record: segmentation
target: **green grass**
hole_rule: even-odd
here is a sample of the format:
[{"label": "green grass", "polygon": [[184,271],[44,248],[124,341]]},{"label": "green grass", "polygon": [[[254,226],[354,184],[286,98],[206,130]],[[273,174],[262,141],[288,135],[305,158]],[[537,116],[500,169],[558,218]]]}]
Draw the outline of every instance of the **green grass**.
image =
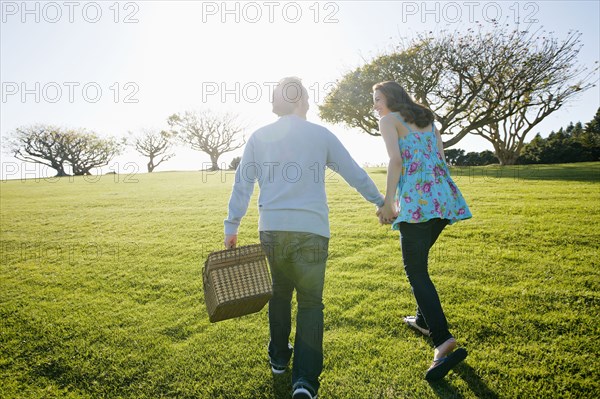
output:
[{"label": "green grass", "polygon": [[[268,332],[266,309],[256,314],[214,324],[209,323],[203,300],[201,269],[207,254],[222,247],[222,225],[233,180],[232,174],[204,176],[200,173],[178,172],[102,177],[98,180],[74,178],[1,182],[0,353],[0,398],[289,398],[289,374],[273,379],[266,359]],[[339,177],[329,176],[328,189],[332,235],[325,290],[325,361],[320,397],[337,399],[376,398],[589,398],[599,396],[600,295],[600,163],[543,166],[460,168],[452,172],[475,217],[447,228],[431,253],[430,270],[455,337],[470,351],[467,360],[440,383],[428,384],[422,377],[432,358],[431,342],[405,327],[400,318],[414,312],[414,300],[403,271],[397,233],[377,224],[373,208]],[[258,242],[256,192],[240,231],[240,245]],[[369,170],[381,190],[385,184],[385,170]]]}]

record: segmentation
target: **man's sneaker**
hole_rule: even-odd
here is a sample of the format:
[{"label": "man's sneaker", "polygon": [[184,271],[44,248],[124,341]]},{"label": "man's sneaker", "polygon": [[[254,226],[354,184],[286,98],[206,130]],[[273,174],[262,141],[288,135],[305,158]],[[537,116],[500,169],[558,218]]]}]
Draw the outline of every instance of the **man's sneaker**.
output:
[{"label": "man's sneaker", "polygon": [[315,394],[313,395],[311,391],[306,388],[302,387],[297,387],[294,391],[292,397],[292,399],[317,399],[317,395]]},{"label": "man's sneaker", "polygon": [[430,336],[430,332],[429,329],[422,327],[418,325],[416,319],[417,321],[416,316],[407,316],[402,320],[409,326],[417,330],[426,336]]},{"label": "man's sneaker", "polygon": [[271,364],[271,369],[273,374],[283,374],[287,370],[287,366],[279,366]]},{"label": "man's sneaker", "polygon": [[[271,358],[269,356],[269,360],[271,367],[272,373],[275,374],[282,374],[286,372],[288,365],[281,366],[281,365],[274,364]],[[292,352],[293,350],[293,346],[288,341],[288,347]]]}]

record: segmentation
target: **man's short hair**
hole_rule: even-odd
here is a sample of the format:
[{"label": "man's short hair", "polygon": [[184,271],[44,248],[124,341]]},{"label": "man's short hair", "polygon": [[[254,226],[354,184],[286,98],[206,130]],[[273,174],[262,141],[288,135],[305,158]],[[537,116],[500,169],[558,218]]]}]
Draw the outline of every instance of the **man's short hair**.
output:
[{"label": "man's short hair", "polygon": [[302,84],[301,79],[294,77],[286,77],[279,81],[273,92],[272,105],[273,103],[273,112],[279,116],[289,115],[293,113],[304,96],[306,96],[305,100],[308,101],[308,92]]}]

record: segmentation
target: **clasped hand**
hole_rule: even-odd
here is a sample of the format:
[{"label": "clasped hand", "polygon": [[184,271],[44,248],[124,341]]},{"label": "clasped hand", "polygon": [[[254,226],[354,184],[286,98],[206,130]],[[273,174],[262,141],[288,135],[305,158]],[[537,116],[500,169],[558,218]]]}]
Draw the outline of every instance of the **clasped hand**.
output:
[{"label": "clasped hand", "polygon": [[398,215],[398,211],[391,206],[392,205],[384,204],[385,205],[377,209],[376,216],[378,216],[380,224],[391,224],[396,219]]}]

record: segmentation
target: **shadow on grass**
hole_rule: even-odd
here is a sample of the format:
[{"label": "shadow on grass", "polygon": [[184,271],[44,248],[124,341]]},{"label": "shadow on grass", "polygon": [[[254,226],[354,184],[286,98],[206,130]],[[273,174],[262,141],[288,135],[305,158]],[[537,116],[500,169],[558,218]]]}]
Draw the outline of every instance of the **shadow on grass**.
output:
[{"label": "shadow on grass", "polygon": [[[451,370],[464,380],[477,398],[493,399],[497,399],[500,397],[486,385],[474,369],[464,361],[463,361]],[[444,379],[438,381],[429,383],[430,387],[438,397],[445,399],[460,399],[465,397],[461,393]],[[416,335],[421,337],[428,342],[432,349],[435,347],[430,337],[425,336],[417,330],[410,328]]]},{"label": "shadow on grass", "polygon": [[497,165],[481,166],[476,167],[472,166],[456,166],[451,168],[451,174],[456,183],[478,181],[483,180],[490,183],[502,179],[509,179],[515,181],[551,181],[549,180],[564,181],[600,182],[600,163],[596,162],[587,162],[585,163],[562,164],[548,165],[517,165],[501,166]]},{"label": "shadow on grass", "polygon": [[434,382],[430,382],[429,384],[431,388],[438,397],[445,399],[462,399],[463,395],[461,394],[452,386],[449,383],[442,379],[442,380]]},{"label": "shadow on grass", "polygon": [[[582,163],[559,164],[539,164],[513,165],[501,166],[497,164],[485,166],[450,166],[451,175],[457,184],[467,182],[480,181],[493,182],[502,179],[511,179],[515,181],[546,181],[550,180],[567,181],[596,182],[600,182],[600,162],[580,162]],[[387,170],[383,168],[368,169],[370,174],[386,174]]]},{"label": "shadow on grass", "polygon": [[481,398],[498,399],[499,397],[495,392],[490,389],[477,373],[471,366],[464,362],[455,367],[455,372],[468,384],[470,389],[475,393],[477,397]]},{"label": "shadow on grass", "polygon": [[272,384],[272,399],[289,399],[291,396],[291,374],[288,370],[287,372],[281,375],[273,375],[272,378],[273,379]]},{"label": "shadow on grass", "polygon": [[[477,398],[493,399],[497,399],[500,397],[486,385],[478,374],[471,366],[464,362],[453,368],[453,372],[460,376],[468,385],[470,389]],[[455,398],[464,398],[457,390],[444,380],[430,383],[432,389],[438,397],[446,399]]]}]

